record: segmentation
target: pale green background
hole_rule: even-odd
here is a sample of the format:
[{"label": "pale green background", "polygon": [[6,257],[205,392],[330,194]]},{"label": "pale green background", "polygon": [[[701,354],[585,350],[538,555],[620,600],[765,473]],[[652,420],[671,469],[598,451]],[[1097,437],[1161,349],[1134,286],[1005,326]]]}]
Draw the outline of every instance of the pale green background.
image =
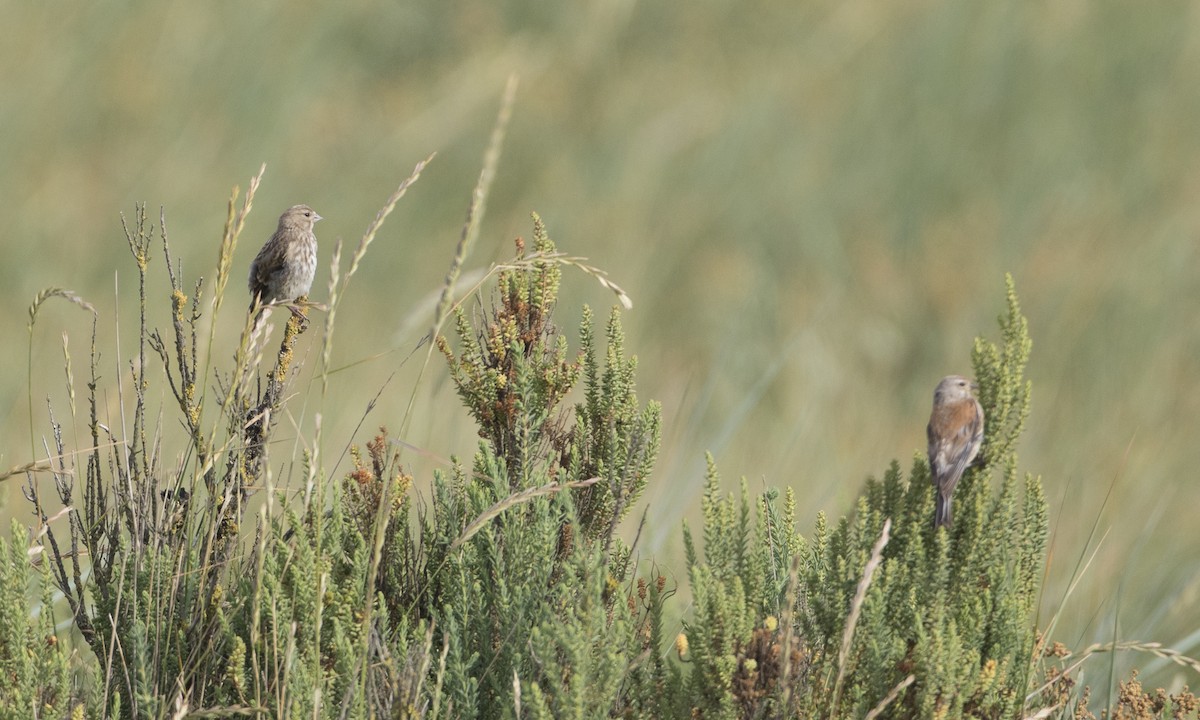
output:
[{"label": "pale green background", "polygon": [[[1200,10],[1192,3],[777,2],[489,2],[35,3],[1,0],[0,16],[0,196],[3,201],[0,425],[4,468],[30,460],[25,383],[26,307],[44,286],[70,287],[98,306],[110,408],[116,409],[114,306],[122,308],[120,366],[127,369],[134,336],[134,274],[118,219],[140,201],[166,209],[172,243],[191,282],[212,272],[229,189],[269,166],[234,271],[229,307],[241,305],[246,265],[284,207],[306,201],[328,218],[318,226],[324,266],[337,236],[353,246],[387,195],[421,157],[440,154],[385,226],[341,309],[334,365],[367,360],[336,377],[322,409],[326,460],[339,454],[368,401],[412,346],[448,264],[507,75],[522,78],[512,126],[472,268],[510,256],[512,237],[529,234],[528,211],[539,210],[561,248],[606,269],[636,302],[626,319],[630,349],[640,356],[641,396],[665,403],[664,444],[642,547],[679,573],[679,519],[693,513],[706,448],[713,450],[731,488],[735,478],[796,488],[803,533],[819,512],[846,513],[864,478],[922,450],[931,389],[942,374],[968,371],[973,336],[995,336],[1006,270],[1014,273],[1034,339],[1034,410],[1021,450],[1023,468],[1043,475],[1051,506],[1052,556],[1042,621],[1062,609],[1056,638],[1075,648],[1110,639],[1159,641],[1196,656],[1200,613],[1200,313]],[[470,455],[473,433],[437,358],[424,377],[408,441],[426,451],[411,458],[423,484],[450,453]],[[86,370],[87,320],[76,308],[59,302],[45,307],[34,337],[37,436],[45,432],[45,396],[66,416],[60,332],[68,330],[80,393]],[[415,378],[416,359],[403,367],[355,438],[362,442],[380,422],[397,427]],[[557,321],[572,335],[582,301],[606,309],[613,297],[584,275],[568,270]],[[1103,543],[1071,599],[1061,601],[1094,526]],[[161,257],[155,257],[152,324],[167,328]],[[164,465],[175,464],[179,425],[165,403]],[[306,418],[298,437],[312,438],[312,409],[302,385],[290,408]],[[1197,681],[1169,669],[1148,675],[1148,684]],[[218,334],[230,344],[238,319],[231,310]],[[9,509],[28,519],[12,479]],[[1089,680],[1103,686],[1107,670],[1094,660]],[[1149,655],[1120,658],[1142,667],[1157,661]]]}]

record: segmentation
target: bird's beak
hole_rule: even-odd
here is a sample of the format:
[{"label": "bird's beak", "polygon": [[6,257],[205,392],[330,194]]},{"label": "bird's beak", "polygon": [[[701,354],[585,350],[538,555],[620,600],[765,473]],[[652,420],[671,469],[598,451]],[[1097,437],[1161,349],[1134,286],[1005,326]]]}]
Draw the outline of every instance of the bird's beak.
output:
[{"label": "bird's beak", "polygon": [[314,218],[313,223],[317,222],[323,219],[323,217],[318,214],[314,212]]},{"label": "bird's beak", "polygon": [[977,393],[979,392],[979,384],[976,382],[972,381],[970,384],[970,388],[972,392]]}]

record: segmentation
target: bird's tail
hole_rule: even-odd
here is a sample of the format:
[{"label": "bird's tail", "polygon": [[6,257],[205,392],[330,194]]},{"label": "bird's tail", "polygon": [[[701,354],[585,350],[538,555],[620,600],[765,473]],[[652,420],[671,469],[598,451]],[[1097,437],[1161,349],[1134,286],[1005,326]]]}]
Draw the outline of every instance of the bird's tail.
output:
[{"label": "bird's tail", "polygon": [[249,332],[246,338],[246,347],[252,351],[251,357],[260,350],[267,338],[267,321],[271,313],[271,307],[261,305],[255,297],[249,310],[251,317],[249,324]]},{"label": "bird's tail", "polygon": [[935,507],[934,526],[935,530],[940,527],[950,527],[952,522],[951,501],[951,495],[945,494],[940,489],[936,491]]}]

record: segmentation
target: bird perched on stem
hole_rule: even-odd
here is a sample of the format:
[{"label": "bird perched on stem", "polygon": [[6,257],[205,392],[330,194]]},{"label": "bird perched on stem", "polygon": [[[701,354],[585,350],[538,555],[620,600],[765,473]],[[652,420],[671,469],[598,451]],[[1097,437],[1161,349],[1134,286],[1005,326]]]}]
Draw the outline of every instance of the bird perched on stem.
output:
[{"label": "bird perched on stem", "polygon": [[280,216],[276,231],[264,245],[251,264],[248,283],[251,297],[251,309],[271,304],[289,303],[309,293],[314,279],[317,261],[317,243],[314,232],[314,224],[323,218],[306,205],[297,205],[288,209]]},{"label": "bird perched on stem", "polygon": [[936,489],[934,528],[952,525],[951,500],[955,488],[965,471],[978,455],[984,432],[984,415],[982,407],[972,393],[978,386],[962,376],[952,375],[942,379],[935,389],[931,416],[927,427],[928,455],[932,481]]}]

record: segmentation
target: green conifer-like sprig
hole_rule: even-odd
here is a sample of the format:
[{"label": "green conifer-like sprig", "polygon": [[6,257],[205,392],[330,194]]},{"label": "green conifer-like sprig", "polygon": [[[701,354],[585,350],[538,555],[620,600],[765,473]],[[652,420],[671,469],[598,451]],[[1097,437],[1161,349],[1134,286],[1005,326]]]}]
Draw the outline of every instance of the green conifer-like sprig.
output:
[{"label": "green conifer-like sprig", "polygon": [[[548,456],[550,449],[561,449],[566,443],[559,403],[579,377],[580,360],[567,360],[567,340],[558,334],[551,320],[561,277],[560,265],[539,257],[555,250],[539,217],[534,216],[534,246],[537,253],[532,262],[520,262],[524,257],[524,241],[517,239],[518,262],[498,273],[496,304],[473,325],[463,308],[456,309],[455,327],[460,349],[455,353],[444,338],[438,338],[438,346],[446,357],[458,394],[480,427],[480,435],[489,441],[511,469],[525,469],[527,458]],[[510,478],[512,491],[529,487],[519,473]]]},{"label": "green conifer-like sprig", "polygon": [[779,693],[800,674],[805,660],[799,638],[784,636],[795,628],[780,626],[779,618],[795,608],[785,608],[793,549],[806,558],[805,543],[793,529],[790,505],[779,511],[777,493],[768,490],[752,502],[744,479],[738,497],[722,494],[716,465],[710,455],[701,502],[703,519],[703,547],[699,549],[689,528],[684,523],[684,541],[695,610],[693,618],[685,623],[690,671],[685,687],[694,711],[719,717],[753,717],[779,707]]},{"label": "green conifer-like sprig", "polygon": [[1013,448],[1023,430],[1030,411],[1031,383],[1023,377],[1033,344],[1028,332],[1028,321],[1021,312],[1012,274],[1006,274],[1006,312],[998,318],[1001,340],[999,345],[980,337],[976,338],[972,354],[972,364],[979,387],[979,398],[986,415],[985,438],[982,451],[989,465],[997,465]]},{"label": "green conifer-like sprig", "polygon": [[585,401],[575,407],[575,421],[567,463],[568,477],[576,481],[599,477],[599,482],[575,492],[583,531],[590,537],[597,538],[611,533],[644,491],[658,454],[661,430],[661,406],[653,401],[641,408],[635,392],[637,362],[635,357],[625,357],[623,331],[618,310],[613,308],[606,326],[606,346],[603,368],[596,359],[591,309],[585,306],[580,329]]},{"label": "green conifer-like sprig", "polygon": [[[66,717],[83,704],[72,688],[72,670],[67,652],[56,633],[54,622],[53,581],[49,571],[49,563],[39,546],[34,547],[41,561],[37,570],[30,572],[30,555],[23,543],[14,540],[26,536],[25,528],[15,520],[10,525],[11,541],[0,535],[0,676],[5,679],[0,685],[0,704],[10,716]],[[31,573],[38,580],[40,589],[38,613],[32,617],[26,592]]]}]

